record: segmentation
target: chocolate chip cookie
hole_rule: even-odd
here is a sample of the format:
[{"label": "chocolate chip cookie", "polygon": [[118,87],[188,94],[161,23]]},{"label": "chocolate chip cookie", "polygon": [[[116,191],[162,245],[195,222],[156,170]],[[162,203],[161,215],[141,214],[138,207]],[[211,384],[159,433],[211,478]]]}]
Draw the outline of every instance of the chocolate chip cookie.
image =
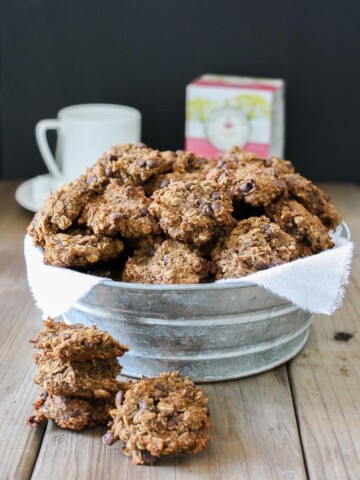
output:
[{"label": "chocolate chip cookie", "polygon": [[86,204],[78,221],[79,225],[86,225],[96,234],[112,236],[119,234],[124,237],[135,238],[158,234],[160,230],[156,220],[149,212],[149,208],[150,201],[145,195],[144,189],[141,187],[127,186],[123,185],[116,180],[108,185],[103,194],[96,197],[91,200]]},{"label": "chocolate chip cookie", "polygon": [[266,216],[253,217],[238,222],[237,226],[230,233],[219,238],[218,242],[211,254],[212,258],[217,265],[216,279],[242,277],[252,273],[285,263],[296,259],[299,255],[295,240],[278,226],[270,221]]},{"label": "chocolate chip cookie", "polygon": [[134,384],[125,392],[120,391],[117,395],[116,400],[117,409],[111,411],[113,422],[111,429],[103,438],[104,444],[111,445],[120,439],[124,444],[122,450],[124,454],[131,457],[134,464],[151,465],[164,456],[182,453],[197,453],[204,450],[210,439],[208,432],[210,425],[208,418],[209,414],[207,406],[208,401],[202,389],[194,384],[189,377],[182,379],[179,372],[163,373],[157,378],[145,378]]},{"label": "chocolate chip cookie", "polygon": [[56,192],[49,195],[46,199],[43,206],[34,217],[28,229],[29,234],[34,237],[34,244],[43,246],[47,236],[62,231],[67,230],[79,216],[84,206],[95,193],[82,179],[66,184]]},{"label": "chocolate chip cookie", "polygon": [[112,398],[115,393],[121,388],[122,383],[116,380],[116,376],[120,373],[121,367],[116,358],[103,360],[89,360],[80,362],[61,360],[57,358],[50,358],[42,352],[33,356],[34,361],[38,368],[37,375],[33,381],[42,386],[45,390],[53,395],[68,396],[74,396],[88,398]]},{"label": "chocolate chip cookie", "polygon": [[114,401],[109,401],[102,399],[90,399],[53,395],[43,390],[38,399],[34,404],[35,411],[35,415],[31,416],[27,421],[28,425],[34,428],[47,420],[52,420],[61,428],[79,431],[85,428],[93,428],[99,425],[105,425],[108,421],[110,417],[110,412],[114,407]]},{"label": "chocolate chip cookie", "polygon": [[126,262],[122,277],[122,281],[134,283],[171,284],[190,284],[199,283],[201,279],[207,275],[209,268],[209,262],[202,258],[199,251],[195,246],[182,243],[172,239],[164,240],[160,239],[149,240],[145,239],[140,242],[139,248],[135,251],[134,256],[129,258]]},{"label": "chocolate chip cookie", "polygon": [[220,189],[214,182],[208,181],[201,182],[177,182],[171,183],[166,187],[155,192],[152,197],[152,201],[149,207],[149,212],[159,219],[159,224],[162,230],[175,240],[200,245],[207,242],[217,235],[223,230],[227,230],[231,228],[233,224],[233,220],[231,214],[233,210],[232,202],[228,195]]},{"label": "chocolate chip cookie", "polygon": [[89,327],[79,324],[68,325],[62,322],[55,322],[53,319],[49,318],[44,321],[45,329],[39,332],[35,340],[31,341],[35,348],[43,350],[45,355],[50,358],[57,358],[66,361],[84,361],[98,359],[111,359],[122,356],[128,351],[127,347],[114,340],[108,332],[97,330],[96,326]]},{"label": "chocolate chip cookie", "polygon": [[280,198],[279,200],[265,207],[266,215],[297,241],[298,246],[302,251],[302,255],[311,255],[333,247],[334,245],[330,237],[327,229],[317,217],[311,213],[301,204],[294,199]]},{"label": "chocolate chip cookie", "polygon": [[124,247],[123,242],[118,238],[112,238],[100,235],[81,233],[77,230],[71,233],[59,233],[45,236],[44,241],[44,263],[50,265],[61,267],[88,267],[94,264],[108,262],[118,259]]},{"label": "chocolate chip cookie", "polygon": [[330,202],[329,196],[322,190],[307,179],[298,174],[285,174],[284,179],[288,187],[289,191],[296,199],[299,202],[310,212],[318,217],[327,228],[334,230],[341,221],[341,217],[335,208]]}]

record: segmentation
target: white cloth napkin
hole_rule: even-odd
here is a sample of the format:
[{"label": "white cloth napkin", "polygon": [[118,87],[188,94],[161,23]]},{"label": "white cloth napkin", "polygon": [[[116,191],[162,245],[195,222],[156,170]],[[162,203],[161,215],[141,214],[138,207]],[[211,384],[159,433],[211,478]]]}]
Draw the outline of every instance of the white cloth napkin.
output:
[{"label": "white cloth napkin", "polygon": [[[228,282],[242,285],[250,282],[258,285],[304,309],[314,313],[332,314],[341,305],[350,272],[353,249],[353,243],[341,237],[339,228],[333,236],[335,247],[324,252],[252,274],[242,279],[221,280],[220,282]],[[103,278],[77,272],[69,269],[43,265],[43,249],[34,247],[31,236],[27,235],[25,239],[25,256],[29,286],[37,305],[46,316],[56,317],[66,312],[80,299],[85,295],[97,284],[101,282]]]}]

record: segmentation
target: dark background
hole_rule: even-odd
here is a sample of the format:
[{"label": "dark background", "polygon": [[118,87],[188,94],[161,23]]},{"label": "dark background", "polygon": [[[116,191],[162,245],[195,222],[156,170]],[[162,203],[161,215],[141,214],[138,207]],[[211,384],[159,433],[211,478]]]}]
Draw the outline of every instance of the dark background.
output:
[{"label": "dark background", "polygon": [[360,105],[359,87],[360,83],[360,0],[271,0],[205,0],[127,0],[4,0],[1,5],[1,177],[6,178],[30,177],[46,171],[35,142],[34,129],[37,120],[55,117],[59,109],[70,104],[101,102],[124,104],[138,108],[143,113],[143,141],[155,148],[181,148],[184,143],[185,85],[202,73],[234,74],[285,78],[287,85],[287,117],[286,154],[304,174],[316,180],[360,181],[359,129]]}]

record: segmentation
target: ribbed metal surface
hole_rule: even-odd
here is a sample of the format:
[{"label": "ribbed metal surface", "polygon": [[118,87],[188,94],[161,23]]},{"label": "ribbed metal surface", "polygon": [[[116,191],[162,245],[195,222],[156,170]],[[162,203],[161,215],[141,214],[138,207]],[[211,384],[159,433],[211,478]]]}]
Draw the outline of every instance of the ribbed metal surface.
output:
[{"label": "ribbed metal surface", "polygon": [[[163,371],[176,369],[198,381],[208,382],[232,379],[259,373],[285,362],[297,354],[306,343],[313,315],[268,292],[264,289],[249,283],[241,287],[228,284],[216,284],[177,286],[159,285],[138,285],[111,281],[105,279],[63,316],[66,322],[73,323],[94,324],[100,329],[108,331],[118,340],[129,347],[130,351],[121,359],[123,374],[133,377],[154,376]],[[344,225],[344,237],[349,236]]]}]

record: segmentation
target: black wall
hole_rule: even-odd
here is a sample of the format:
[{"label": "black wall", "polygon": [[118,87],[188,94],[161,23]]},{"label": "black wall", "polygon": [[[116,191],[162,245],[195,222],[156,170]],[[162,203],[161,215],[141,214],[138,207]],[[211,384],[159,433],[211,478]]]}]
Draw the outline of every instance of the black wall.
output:
[{"label": "black wall", "polygon": [[221,73],[285,78],[287,82],[287,120],[286,153],[303,173],[317,180],[360,181],[360,144],[359,140],[360,96],[360,0],[205,0],[3,0],[1,15],[1,133],[2,147],[1,170],[3,178],[31,177],[46,171],[35,142],[34,126],[41,118],[53,118],[61,107],[77,103],[102,102],[125,104],[138,108],[143,113],[143,141],[156,148],[178,148],[183,146],[184,130],[185,85],[201,73]]}]

